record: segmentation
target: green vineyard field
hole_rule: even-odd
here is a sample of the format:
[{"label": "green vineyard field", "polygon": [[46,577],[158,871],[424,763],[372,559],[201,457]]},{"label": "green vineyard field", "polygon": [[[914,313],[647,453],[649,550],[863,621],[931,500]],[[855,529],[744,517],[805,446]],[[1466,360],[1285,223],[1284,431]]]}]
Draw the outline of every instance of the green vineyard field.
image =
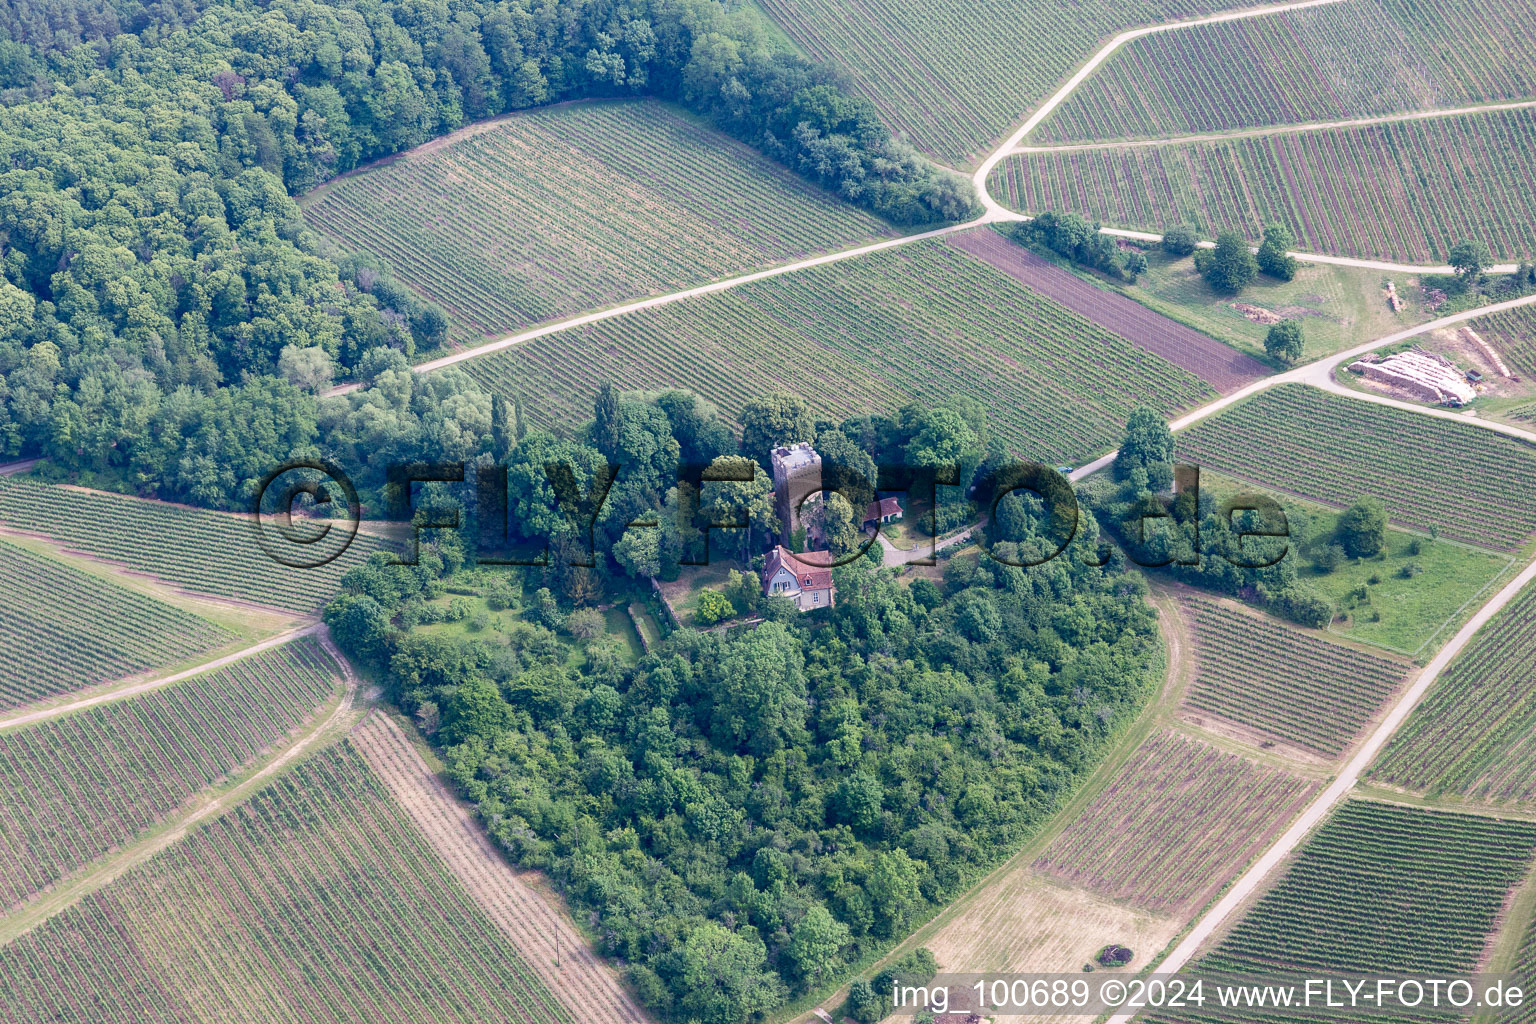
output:
[{"label": "green vineyard field", "polygon": [[[1536,992],[1536,920],[1533,920],[1527,930],[1515,966],[1515,972],[1527,993]],[[1524,1008],[1506,1019],[1505,1024],[1536,1024],[1536,999],[1531,999]]]},{"label": "green vineyard field", "polygon": [[1442,536],[1501,550],[1516,550],[1536,531],[1536,445],[1489,430],[1333,395],[1302,384],[1285,384],[1258,394],[1177,436],[1177,458],[1336,507],[1346,507],[1364,494],[1381,498],[1393,522],[1422,532],[1436,527]]},{"label": "green vineyard field", "polygon": [[1349,0],[1277,15],[1220,23],[1137,38],[1112,56],[1031,135],[1030,144],[1048,145],[1108,139],[1157,138],[1267,126],[1341,120],[1536,98],[1536,66],[1528,57],[1536,48],[1536,3],[1526,0],[1479,3],[1472,0]]},{"label": "green vineyard field", "polygon": [[1183,700],[1187,711],[1212,714],[1253,728],[1269,736],[1330,757],[1339,755],[1405,678],[1406,664],[1367,654],[1205,598],[1191,595],[1182,602],[1195,641],[1197,672]]},{"label": "green vineyard field", "polygon": [[0,627],[0,711],[189,658],[230,641],[234,635],[192,614],[0,540],[0,607],[4,608],[4,623]]},{"label": "green vineyard field", "polygon": [[574,1024],[574,1017],[542,984],[400,810],[362,756],[345,741],[314,756],[249,800],[8,945],[0,963],[0,1019],[81,1024],[217,1023],[240,1020],[321,1023],[371,1021],[399,1024]]},{"label": "green vineyard field", "polygon": [[1118,771],[1118,776],[1035,862],[1032,867],[1116,900],[1125,900],[1160,912],[1202,906],[1252,854],[1256,846],[1271,831],[1284,825],[1315,790],[1316,785],[1174,732],[1165,731],[1149,737]]},{"label": "green vineyard field", "polygon": [[336,668],[315,640],[304,639],[242,660],[221,669],[145,694],[107,703],[0,735],[0,909],[13,906],[144,831],[188,799],[284,739],[340,688]]},{"label": "green vineyard field", "polygon": [[1026,4],[992,0],[950,5],[933,0],[912,4],[873,0],[850,4],[827,0],[762,0],[761,6],[808,54],[841,67],[857,87],[876,104],[892,127],[901,130],[919,148],[951,165],[971,164],[1060,85],[1109,38],[1127,28],[1171,21],[1247,4],[1204,0],[1051,0]]},{"label": "green vineyard field", "polygon": [[694,124],[659,102],[572,104],[515,115],[324,186],[303,201],[308,222],[348,247],[383,256],[398,278],[445,307],[458,328],[458,340],[470,340],[635,298],[696,284],[891,233],[890,226],[821,190],[738,142]]},{"label": "green vineyard field", "polygon": [[993,194],[1019,212],[1075,211],[1109,226],[1157,231],[1171,224],[1190,223],[1207,236],[1231,228],[1256,241],[1267,223],[1282,222],[1295,233],[1299,250],[1365,258],[1420,262],[1442,261],[1452,246],[1466,239],[1484,239],[1499,258],[1518,259],[1532,254],[1530,196],[1536,184],[1536,109],[1162,146],[1017,154],[1002,161],[992,180]]},{"label": "green vineyard field", "polygon": [[1536,584],[1527,587],[1489,623],[1443,672],[1432,690],[1384,750],[1368,774],[1378,782],[1422,791],[1449,792],[1492,801],[1536,801]]},{"label": "green vineyard field", "polygon": [[[1442,813],[1351,799],[1341,806],[1296,856],[1287,872],[1213,949],[1193,965],[1193,970],[1263,975],[1329,972],[1459,974],[1477,966],[1509,891],[1523,880],[1536,850],[1536,823]],[[1255,1022],[1282,1019],[1249,1011],[1241,1015],[1207,1008],[1205,1013],[1157,1013],[1145,1019],[1163,1024],[1179,1021],[1232,1020]],[[1342,1014],[1326,1018],[1342,1022],[1388,1020],[1384,1016]]]},{"label": "green vineyard field", "polygon": [[71,549],[110,561],[192,591],[303,613],[314,613],[337,592],[340,575],[385,545],[379,538],[360,532],[340,556],[320,567],[305,569],[281,565],[261,548],[248,517],[136,499],[131,497],[47,485],[0,477],[0,523],[13,529],[46,536]]},{"label": "green vineyard field", "polygon": [[[1528,377],[1536,376],[1536,307],[1526,306],[1473,320],[1470,325],[1502,358],[1513,372]],[[1522,415],[1521,419],[1531,419]]]},{"label": "green vineyard field", "polygon": [[591,397],[606,380],[630,390],[687,387],[718,404],[732,418],[749,401],[776,390],[814,396],[818,418],[838,419],[868,410],[892,412],[909,401],[936,401],[954,393],[972,395],[992,409],[992,433],[1020,454],[1053,464],[1100,452],[1117,442],[1129,413],[1139,403],[1167,413],[1215,397],[1205,382],[1030,290],[1009,276],[937,239],[809,270],[563,332],[462,364],[463,369],[488,389],[520,396],[534,422],[570,426],[591,416]]}]

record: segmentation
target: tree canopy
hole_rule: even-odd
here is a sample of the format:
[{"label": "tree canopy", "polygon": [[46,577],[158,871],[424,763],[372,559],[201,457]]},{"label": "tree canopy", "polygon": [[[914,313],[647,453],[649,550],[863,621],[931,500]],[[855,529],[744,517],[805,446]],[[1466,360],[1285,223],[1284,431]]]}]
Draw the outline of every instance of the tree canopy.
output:
[{"label": "tree canopy", "polygon": [[[445,534],[424,542],[418,566],[390,566],[384,556],[348,573],[325,618],[343,649],[376,671],[392,700],[431,733],[454,780],[496,842],[518,863],[548,872],[593,923],[602,951],[620,961],[646,1005],[666,1019],[742,1024],[804,992],[842,980],[848,966],[905,935],[912,923],[1005,856],[1069,795],[1148,694],[1157,634],[1140,579],[1096,562],[1097,530],[1086,522],[1067,553],[1030,571],[972,554],[947,560],[941,581],[919,580],[910,588],[867,558],[833,569],[837,606],[804,616],[760,596],[755,572],[733,574],[723,591],[702,591],[726,615],[752,605],[768,621],[723,632],[675,629],[641,658],[625,663],[561,586],[562,566],[460,569],[468,536]],[[820,428],[820,437],[846,440],[840,461],[859,464],[872,457],[855,439],[874,435],[901,450],[972,457],[985,421],[978,410],[959,402],[939,410],[912,408],[882,426],[860,419]],[[449,586],[518,610],[516,625],[464,635],[418,630],[452,612]],[[647,401],[612,393],[594,406],[617,421],[648,422]],[[598,546],[595,572],[610,589],[623,586],[624,556]],[[556,451],[555,440],[532,430],[510,455],[537,463]],[[993,549],[1011,552],[1039,541],[1027,522]],[[559,442],[577,463],[599,453],[577,442]],[[513,500],[540,503],[556,497],[527,490]]]},{"label": "tree canopy", "polygon": [[1279,323],[1272,325],[1266,334],[1265,349],[1268,354],[1287,363],[1293,363],[1302,356],[1305,348],[1304,326],[1299,318],[1286,318]]}]

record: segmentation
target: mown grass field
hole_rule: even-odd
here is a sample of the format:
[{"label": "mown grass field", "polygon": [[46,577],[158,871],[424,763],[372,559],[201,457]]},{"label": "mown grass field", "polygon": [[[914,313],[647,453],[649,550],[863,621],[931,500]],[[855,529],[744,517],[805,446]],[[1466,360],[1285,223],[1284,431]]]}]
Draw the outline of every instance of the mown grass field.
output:
[{"label": "mown grass field", "polygon": [[1490,430],[1334,395],[1302,384],[1284,384],[1246,400],[1177,435],[1177,458],[1342,509],[1366,494],[1381,498],[1393,523],[1421,531],[1437,529],[1442,536],[1507,552],[1522,546],[1536,530],[1536,506],[1528,498],[1536,489],[1536,445]]},{"label": "mown grass field", "polygon": [[1218,503],[1242,494],[1261,494],[1279,502],[1286,514],[1289,533],[1286,543],[1300,581],[1334,604],[1338,617],[1327,627],[1330,633],[1414,659],[1423,659],[1441,646],[1511,569],[1514,557],[1446,539],[1434,540],[1399,529],[1387,529],[1384,551],[1372,558],[1347,558],[1328,571],[1315,564],[1325,548],[1338,542],[1339,510],[1277,489],[1235,479],[1203,464],[1200,479],[1202,489]]},{"label": "mown grass field", "polygon": [[1404,679],[1408,667],[1402,662],[1367,654],[1279,622],[1199,596],[1189,595],[1183,600],[1183,612],[1193,634],[1197,672],[1183,700],[1187,711],[1215,715],[1330,758],[1339,755]]},{"label": "mown grass field", "polygon": [[350,742],[345,741],[314,756],[243,804],[12,942],[0,962],[0,1019],[115,1024],[252,1020],[328,1022],[368,1020],[407,1024],[507,1021],[522,1024],[574,1024],[573,1014],[551,993],[449,870]]},{"label": "mown grass field", "polygon": [[339,690],[338,670],[316,641],[298,640],[171,686],[0,734],[0,908],[10,908],[147,829],[192,796],[278,744]]},{"label": "mown grass field", "polygon": [[1536,67],[1528,57],[1536,47],[1536,5],[1529,0],[1476,3],[1465,0],[1347,0],[1343,3],[1141,37],[1118,51],[1032,134],[1029,144],[1044,145],[1120,138],[1157,138],[1276,125],[1342,120],[1536,97]]},{"label": "mown grass field", "polygon": [[818,188],[738,142],[696,124],[659,102],[573,104],[522,113],[474,128],[321,187],[302,201],[307,221],[348,248],[383,256],[398,278],[448,310],[461,342],[710,280],[893,233],[887,224]]},{"label": "mown grass field", "polygon": [[[1382,272],[1317,264],[1300,264],[1295,279],[1286,283],[1262,274],[1237,297],[1216,292],[1195,270],[1191,258],[1174,258],[1155,249],[1147,253],[1150,269],[1132,286],[1120,285],[1121,290],[1162,313],[1182,321],[1245,352],[1262,357],[1269,324],[1248,318],[1235,304],[1240,302],[1282,316],[1302,319],[1306,346],[1299,362],[1309,362],[1372,338],[1384,336],[1430,318],[1420,305],[1405,297],[1406,307],[1402,313],[1393,313],[1387,303]],[[1399,292],[1406,291],[1406,279],[1395,280]]]},{"label": "mown grass field", "polygon": [[[341,555],[316,568],[297,568],[279,563],[260,545],[249,516],[210,511],[116,495],[0,478],[0,522],[10,528],[47,537],[70,549],[115,563],[187,590],[312,615],[337,592],[340,575],[386,545],[380,538],[360,531]],[[280,546],[278,552],[289,558],[309,555],[310,551]],[[337,524],[335,537],[341,537],[344,524]]]},{"label": "mown grass field", "polygon": [[856,86],[880,108],[888,124],[904,133],[918,148],[953,166],[976,163],[992,143],[1003,137],[1111,37],[1127,28],[1178,20],[1244,4],[1217,0],[1089,0],[1073,3],[1062,0],[1024,4],[993,0],[959,5],[934,2],[901,4],[885,0],[865,0],[852,4],[826,0],[759,0],[759,4],[807,54],[840,66]]},{"label": "mown grass field", "polygon": [[1430,692],[1368,771],[1376,782],[1418,791],[1449,793],[1495,802],[1536,800],[1536,586],[1528,586],[1485,627],[1441,675]]},{"label": "mown grass field", "polygon": [[485,387],[521,398],[534,422],[568,427],[590,417],[592,394],[607,380],[634,391],[686,386],[716,403],[729,418],[748,402],[778,389],[812,397],[819,418],[838,419],[865,411],[893,411],[909,401],[936,402],[954,393],[974,396],[990,409],[992,434],[1022,455],[1055,464],[1112,448],[1133,408],[1140,403],[1166,413],[1214,398],[1214,391],[1196,376],[1138,348],[941,240],[927,241],[617,318],[532,341],[461,366]]},{"label": "mown grass field", "polygon": [[1022,212],[1075,211],[1108,226],[1156,231],[1173,224],[1190,223],[1208,237],[1229,228],[1257,241],[1267,223],[1283,222],[1295,233],[1299,250],[1357,257],[1422,263],[1443,261],[1452,246],[1466,239],[1484,239],[1499,258],[1514,259],[1532,255],[1529,196],[1536,181],[1536,109],[1162,146],[1019,154],[1000,162],[990,186],[1000,202]]},{"label": "mown grass field", "polygon": [[1315,790],[1316,784],[1166,729],[1149,737],[1120,769],[1119,774],[1035,861],[1033,868],[1106,897],[1158,911],[1171,912],[1202,906],[1252,854],[1267,833],[1287,822]]},{"label": "mown grass field", "polygon": [[[1536,823],[1436,812],[1352,799],[1340,806],[1297,854],[1285,874],[1193,968],[1198,971],[1265,975],[1324,972],[1469,974],[1479,962],[1509,891],[1524,879],[1536,848]],[[1209,1005],[1201,1013],[1158,1012],[1145,1019],[1163,1024],[1185,1021],[1242,1021],[1253,1024],[1286,1018],[1254,1012],[1220,1011]],[[1331,1020],[1382,1021],[1384,1016],[1341,1014]]]},{"label": "mown grass field", "polygon": [[189,658],[233,640],[233,634],[189,613],[0,540],[0,607],[4,607],[5,623],[0,632],[0,711]]}]

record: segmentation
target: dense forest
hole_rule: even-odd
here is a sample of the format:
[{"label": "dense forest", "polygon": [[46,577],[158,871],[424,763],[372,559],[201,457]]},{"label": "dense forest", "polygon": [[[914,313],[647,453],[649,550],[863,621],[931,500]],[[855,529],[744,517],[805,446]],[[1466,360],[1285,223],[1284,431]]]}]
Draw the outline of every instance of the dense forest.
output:
[{"label": "dense forest", "polygon": [[[65,0],[0,7],[0,348],[0,455],[45,454],[59,472],[89,472],[98,483],[213,505],[238,504],[249,481],[274,461],[312,449],[344,449],[356,436],[333,437],[329,429],[358,411],[318,408],[312,394],[339,376],[374,381],[401,357],[441,344],[450,325],[441,310],[416,298],[372,258],[329,250],[304,224],[292,196],[357,165],[429,140],[469,121],[556,100],[646,94],[678,102],[801,173],[900,224],[966,217],[973,201],[966,183],[920,162],[830,71],[783,50],[753,9],[728,11],[712,0],[601,2],[302,0],[139,3],[128,0]],[[436,429],[402,386],[385,403],[392,437]],[[476,394],[448,434],[479,428],[490,398]],[[468,390],[461,380],[425,385],[439,399]]]},{"label": "dense forest", "polygon": [[[485,527],[425,532],[416,566],[389,566],[384,555],[349,574],[325,617],[344,650],[386,680],[389,695],[431,738],[490,834],[517,863],[545,870],[591,922],[603,952],[620,960],[643,1002],[667,1019],[738,1024],[838,978],[1012,850],[1057,807],[1150,693],[1158,641],[1143,582],[1117,554],[1101,562],[1096,522],[1086,515],[1063,555],[1031,569],[1017,567],[1058,546],[1040,502],[1017,494],[1005,496],[986,539],[995,558],[965,554],[946,561],[941,579],[904,577],[879,566],[879,550],[834,569],[837,607],[800,615],[784,597],[760,597],[755,572],[768,532],[778,530],[764,473],[718,497],[764,532],[710,549],[747,571],[725,593],[762,622],[718,633],[678,628],[632,665],[594,607],[634,588],[626,577],[673,567],[687,539],[669,528],[626,527],[679,502],[676,461],[710,455],[714,466],[743,458],[702,404],[682,392],[644,400],[604,391],[582,436],[562,441],[537,431],[505,434],[512,543],[541,536],[552,544],[547,567],[472,567]],[[782,397],[760,404],[747,419],[754,446],[807,437],[866,479],[891,444],[915,461],[961,451],[975,438],[962,406],[838,424],[808,422],[806,409]],[[558,551],[580,545],[578,526],[562,513],[610,459],[631,466],[612,485],[588,568]],[[417,522],[445,521],[448,504],[472,514],[469,483],[418,485]],[[467,629],[447,628],[474,598],[514,614],[491,625],[473,611]],[[564,460],[584,484],[551,490],[541,463]],[[707,481],[688,503],[702,523],[712,518]]]}]

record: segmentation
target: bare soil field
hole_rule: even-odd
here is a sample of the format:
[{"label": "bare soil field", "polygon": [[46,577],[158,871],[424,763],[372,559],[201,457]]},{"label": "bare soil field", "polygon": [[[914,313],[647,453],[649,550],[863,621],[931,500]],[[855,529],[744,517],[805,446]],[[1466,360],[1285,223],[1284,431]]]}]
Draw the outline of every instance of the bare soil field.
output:
[{"label": "bare soil field", "polygon": [[1122,295],[1097,287],[1008,240],[989,228],[949,236],[948,242],[1142,348],[1202,378],[1223,394],[1234,391],[1272,372],[1265,364],[1181,323],[1164,316]]},{"label": "bare soil field", "polygon": [[1034,868],[1087,888],[1103,896],[1160,911],[1175,912],[1207,903],[1266,837],[1285,824],[1316,788],[1315,784],[1168,730],[1152,735],[1120,770],[1120,774],[1034,863]]}]

